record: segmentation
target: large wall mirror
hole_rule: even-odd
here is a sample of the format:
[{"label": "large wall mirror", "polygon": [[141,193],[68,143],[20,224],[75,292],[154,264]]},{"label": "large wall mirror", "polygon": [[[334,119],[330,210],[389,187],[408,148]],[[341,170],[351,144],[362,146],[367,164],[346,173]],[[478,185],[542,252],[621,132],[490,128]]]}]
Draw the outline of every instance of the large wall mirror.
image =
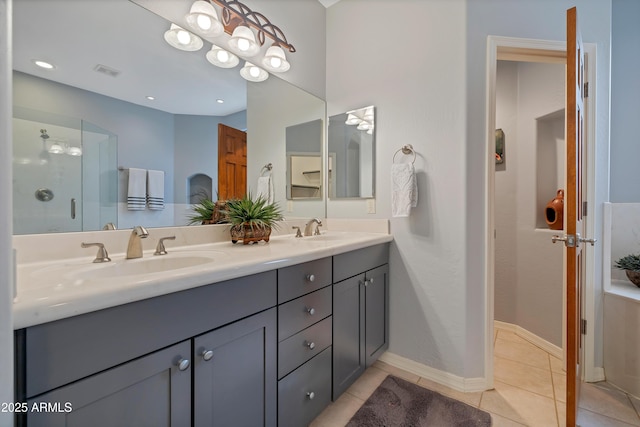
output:
[{"label": "large wall mirror", "polygon": [[329,117],[328,140],[328,157],[329,199],[356,198],[374,198],[375,169],[375,106],[368,106]]},{"label": "large wall mirror", "polygon": [[[98,209],[94,210],[80,197],[76,197],[76,216],[88,213],[82,225],[31,228],[22,224],[13,227],[17,233],[44,233],[62,231],[101,229],[103,222],[115,222],[119,228],[128,228],[138,224],[153,226],[186,225],[194,192],[208,192],[215,200],[218,180],[218,123],[246,131],[248,136],[247,171],[249,189],[253,188],[263,165],[271,162],[277,166],[272,171],[277,201],[289,215],[295,214],[286,201],[285,135],[286,127],[300,122],[298,111],[287,121],[289,96],[300,110],[298,99],[308,97],[323,106],[304,116],[304,120],[325,119],[323,101],[272,75],[266,82],[248,84],[239,74],[239,68],[223,69],[211,65],[204,56],[211,46],[207,41],[199,52],[185,52],[174,49],[164,41],[163,35],[172,22],[183,20],[192,2],[177,0],[169,2],[114,0],[95,2],[82,2],[66,0],[33,0],[13,2],[14,106],[46,120],[31,120],[30,126],[14,126],[14,144],[33,144],[33,148],[19,159],[14,156],[14,171],[18,170],[16,161],[31,163],[31,168],[38,168],[50,150],[53,140],[68,137],[52,135],[44,142],[39,129],[54,133],[61,129],[60,124],[47,121],[52,117],[78,121],[102,130],[112,150],[104,148],[106,159],[96,161],[106,169],[90,178],[91,168],[69,178],[82,184],[94,206],[98,200]],[[128,168],[161,170],[165,175],[165,209],[156,211],[138,211],[126,209]],[[250,118],[261,114],[246,104],[250,85],[264,85],[258,90],[271,100],[270,110],[281,117],[272,131],[266,123],[259,123],[260,132],[252,132]],[[46,206],[42,215],[70,215],[72,194],[67,193],[68,187],[52,189],[58,200],[65,200],[62,213],[50,213],[52,204],[34,199],[36,191],[56,183],[43,174],[39,182],[26,182],[20,190],[31,204]],[[76,173],[77,167],[56,165],[48,174]],[[324,201],[320,200],[307,215],[325,216]],[[53,64],[55,68],[47,70],[36,66],[34,60],[44,60]],[[206,182],[211,179],[209,190],[200,184],[190,188],[189,181]],[[27,221],[47,224],[49,219],[30,217]],[[263,139],[265,129],[279,137]],[[111,209],[113,216],[95,216],[94,212],[106,213]],[[81,147],[88,155],[91,150],[86,143],[80,142]],[[25,216],[14,211],[14,222]],[[105,198],[94,193],[101,189],[106,192]],[[273,159],[276,152],[281,159]]]}]

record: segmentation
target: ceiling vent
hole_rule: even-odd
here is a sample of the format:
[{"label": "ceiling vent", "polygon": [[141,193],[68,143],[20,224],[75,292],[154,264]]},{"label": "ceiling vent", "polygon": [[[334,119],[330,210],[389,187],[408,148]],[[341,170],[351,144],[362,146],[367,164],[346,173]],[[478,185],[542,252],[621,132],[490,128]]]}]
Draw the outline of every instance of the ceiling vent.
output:
[{"label": "ceiling vent", "polygon": [[101,73],[102,73],[111,77],[116,77],[122,72],[120,71],[115,69],[101,64],[99,64],[94,67],[94,71]]}]

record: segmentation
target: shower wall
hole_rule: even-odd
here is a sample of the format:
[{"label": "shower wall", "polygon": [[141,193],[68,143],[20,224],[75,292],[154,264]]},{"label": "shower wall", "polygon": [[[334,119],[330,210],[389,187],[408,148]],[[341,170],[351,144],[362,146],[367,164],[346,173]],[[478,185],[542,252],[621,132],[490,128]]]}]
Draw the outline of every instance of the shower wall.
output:
[{"label": "shower wall", "polygon": [[563,246],[551,244],[551,235],[559,233],[548,229],[544,220],[544,205],[555,197],[557,189],[564,187],[564,65],[556,64],[498,61],[496,99],[496,126],[505,132],[505,159],[503,164],[496,164],[495,183],[495,224],[496,232],[495,255],[495,320],[516,325],[558,347],[562,347],[563,278]]}]

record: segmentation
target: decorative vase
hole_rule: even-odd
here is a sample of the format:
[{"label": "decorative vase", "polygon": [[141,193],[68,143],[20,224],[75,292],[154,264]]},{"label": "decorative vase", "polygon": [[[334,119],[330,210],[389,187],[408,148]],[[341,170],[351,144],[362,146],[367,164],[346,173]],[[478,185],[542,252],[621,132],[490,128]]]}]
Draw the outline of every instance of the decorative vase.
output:
[{"label": "decorative vase", "polygon": [[629,270],[625,270],[627,278],[634,284],[638,287],[640,287],[640,272],[638,271]]},{"label": "decorative vase", "polygon": [[240,225],[233,225],[230,230],[232,244],[242,240],[243,245],[246,245],[251,242],[257,243],[262,240],[268,242],[271,234],[271,227],[266,227],[252,226],[249,224],[244,224]]},{"label": "decorative vase", "polygon": [[564,197],[564,190],[559,189],[555,198],[548,203],[545,208],[545,219],[550,229],[555,230],[562,230],[563,228]]}]

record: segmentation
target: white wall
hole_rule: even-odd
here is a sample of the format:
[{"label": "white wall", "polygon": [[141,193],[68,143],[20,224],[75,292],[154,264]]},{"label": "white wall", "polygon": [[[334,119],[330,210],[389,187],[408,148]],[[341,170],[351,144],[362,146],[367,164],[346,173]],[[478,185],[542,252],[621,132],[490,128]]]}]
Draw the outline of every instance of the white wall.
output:
[{"label": "white wall", "polygon": [[637,160],[640,156],[640,146],[637,129],[638,119],[638,109],[633,107],[640,98],[640,83],[637,70],[640,69],[640,55],[637,54],[640,43],[640,26],[637,22],[640,18],[640,2],[635,0],[612,0],[613,9],[612,16],[611,37],[612,41],[611,54],[611,202],[640,202],[640,186],[635,185],[640,177],[640,170],[637,166]]},{"label": "white wall", "polygon": [[[329,116],[362,105],[377,106],[376,217],[390,217],[390,192],[388,171],[392,156],[403,144],[412,143],[417,152],[416,168],[418,172],[419,204],[409,219],[392,219],[391,225],[395,240],[391,257],[391,300],[390,351],[419,363],[465,378],[484,377],[485,270],[486,260],[485,208],[487,169],[485,146],[486,124],[486,47],[488,35],[557,40],[565,40],[565,11],[577,3],[585,42],[598,42],[597,145],[597,205],[606,200],[608,149],[608,72],[610,29],[610,0],[555,1],[505,0],[415,1],[374,2],[363,0],[343,0],[327,9],[327,99]],[[327,208],[329,217],[366,217],[366,203],[361,201],[330,202]],[[380,65],[381,58],[389,58],[390,65]]]},{"label": "white wall", "polygon": [[[12,245],[12,200],[11,196],[12,170],[11,164],[12,154],[12,135],[11,124],[12,120],[11,49],[12,32],[11,27],[11,0],[0,0],[0,93],[4,94],[0,98],[0,199],[3,211],[0,217],[0,367],[0,402],[13,402],[13,332],[12,309],[13,294],[12,279],[13,266]],[[13,414],[0,411],[0,425],[7,426],[13,426]]]},{"label": "white wall", "polygon": [[[555,197],[557,188],[564,188],[564,157],[557,154],[555,137],[550,142],[540,139],[551,136],[539,131],[537,125],[541,119],[564,108],[564,93],[565,67],[561,64],[552,64],[498,61],[496,92],[496,127],[504,130],[507,150],[504,163],[495,173],[495,226],[496,230],[495,253],[495,319],[517,325],[557,346],[562,347],[563,281],[563,245],[552,245],[551,236],[558,231],[550,231],[543,220],[541,227],[538,216],[542,216],[546,203]],[[541,179],[549,176],[554,178],[540,197],[536,197],[541,185]],[[553,149],[544,150],[546,145],[553,145]],[[564,124],[564,114],[559,118]]]}]

